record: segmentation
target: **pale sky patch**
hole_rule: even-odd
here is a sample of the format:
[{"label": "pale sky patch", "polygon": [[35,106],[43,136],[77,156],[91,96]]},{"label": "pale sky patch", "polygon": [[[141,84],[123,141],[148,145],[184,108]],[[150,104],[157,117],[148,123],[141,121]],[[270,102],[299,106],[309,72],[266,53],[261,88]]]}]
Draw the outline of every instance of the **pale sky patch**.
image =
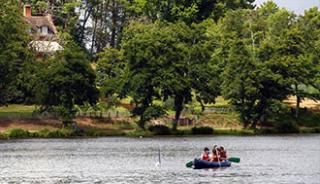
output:
[{"label": "pale sky patch", "polygon": [[[316,7],[320,8],[320,0],[273,0],[279,7],[283,7],[288,9],[289,11],[293,11],[297,14],[303,14],[305,10],[309,9],[316,6]],[[255,4],[259,6],[260,5],[264,2],[269,1],[267,0],[256,0],[255,3]]]}]

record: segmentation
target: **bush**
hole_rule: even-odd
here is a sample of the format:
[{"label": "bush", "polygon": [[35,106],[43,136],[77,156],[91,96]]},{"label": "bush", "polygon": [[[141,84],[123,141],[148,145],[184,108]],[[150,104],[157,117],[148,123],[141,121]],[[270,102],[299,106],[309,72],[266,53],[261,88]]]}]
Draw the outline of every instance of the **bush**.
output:
[{"label": "bush", "polygon": [[90,130],[86,131],[83,135],[90,137],[99,137],[104,135],[104,133],[98,130]]},{"label": "bush", "polygon": [[137,129],[133,131],[130,131],[123,134],[130,137],[151,137],[153,134],[149,131],[145,131],[141,129]]},{"label": "bush", "polygon": [[153,125],[155,126],[151,126],[147,129],[152,132],[156,135],[170,135],[171,133],[170,128],[164,125]]},{"label": "bush", "polygon": [[48,135],[49,137],[58,138],[64,138],[69,137],[71,136],[71,132],[68,131],[64,129],[57,129],[59,130],[51,131],[50,131]]},{"label": "bush", "polygon": [[38,132],[38,137],[45,138],[49,138],[50,136],[49,137],[50,132],[51,131],[47,129],[43,129]]},{"label": "bush", "polygon": [[135,128],[136,127],[135,124],[125,121],[120,121],[122,122],[118,122],[114,123],[117,124],[121,130],[131,130]]},{"label": "bush", "polygon": [[20,128],[16,128],[18,129],[13,129],[9,130],[8,135],[9,138],[25,138],[29,137],[30,133],[27,131]]},{"label": "bush", "polygon": [[0,131],[0,139],[7,139],[7,135],[6,134],[2,134]]},{"label": "bush", "polygon": [[282,121],[284,122],[277,123],[275,129],[276,127],[277,132],[280,133],[298,133],[300,132],[299,129],[298,125],[295,123],[288,121]]},{"label": "bush", "polygon": [[193,127],[192,130],[192,134],[197,135],[208,135],[213,134],[214,131],[213,128],[209,127]]}]

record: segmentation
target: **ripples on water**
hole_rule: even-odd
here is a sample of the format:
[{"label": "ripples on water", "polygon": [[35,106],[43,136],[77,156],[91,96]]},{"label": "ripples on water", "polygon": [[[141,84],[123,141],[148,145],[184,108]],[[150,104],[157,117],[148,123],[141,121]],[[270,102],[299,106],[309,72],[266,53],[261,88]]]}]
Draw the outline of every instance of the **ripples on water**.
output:
[{"label": "ripples on water", "polygon": [[[177,138],[145,138],[141,139],[121,138],[77,139],[62,140],[56,139],[41,139],[6,141],[0,141],[0,183],[37,183],[41,184],[62,183],[177,183],[185,184],[190,183],[245,183],[286,183],[290,184],[297,183],[320,184],[320,135],[310,136],[291,136],[243,137],[199,137]],[[236,156],[241,158],[241,164],[234,164],[229,168],[223,168],[204,170],[195,170],[186,168],[184,164],[200,154],[203,148],[214,144],[225,145],[230,156]],[[161,167],[157,166],[159,146],[161,150]]]}]

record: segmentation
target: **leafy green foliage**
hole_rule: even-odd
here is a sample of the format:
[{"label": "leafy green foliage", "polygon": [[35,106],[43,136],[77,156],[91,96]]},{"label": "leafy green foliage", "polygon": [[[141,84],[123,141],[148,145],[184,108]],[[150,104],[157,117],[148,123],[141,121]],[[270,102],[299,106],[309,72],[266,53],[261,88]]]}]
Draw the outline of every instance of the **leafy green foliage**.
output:
[{"label": "leafy green foliage", "polygon": [[126,78],[126,63],[123,58],[123,52],[116,49],[110,48],[109,49],[105,49],[105,51],[100,53],[99,52],[98,58],[99,57],[97,65],[96,74],[97,72],[97,85],[102,87],[102,91],[105,95],[109,97],[111,95],[117,93],[117,94],[121,93],[121,90],[126,81],[125,76]]},{"label": "leafy green foliage", "polygon": [[17,75],[19,75],[19,73],[24,71],[24,65],[32,59],[28,49],[29,36],[27,33],[27,26],[23,20],[20,13],[16,3],[12,1],[1,1],[2,4],[0,8],[0,73],[0,105],[6,104],[8,102],[12,101],[23,92],[19,91],[19,83]]},{"label": "leafy green foliage", "polygon": [[306,43],[305,34],[305,28],[300,27],[294,14],[284,9],[280,9],[272,2],[268,2],[256,10],[250,11],[241,10],[233,12],[227,13],[226,17],[216,26],[211,27],[212,31],[218,31],[210,33],[212,38],[218,38],[221,45],[220,49],[214,52],[213,59],[217,61],[224,69],[222,76],[223,81],[222,86],[224,96],[234,105],[236,110],[240,112],[241,119],[245,124],[245,126],[251,124],[254,129],[257,123],[265,121],[268,114],[275,112],[273,107],[290,95],[297,95],[297,110],[302,97],[308,96],[300,90],[300,86],[314,86],[318,66],[317,61],[313,60],[317,56],[313,50],[312,46]]},{"label": "leafy green foliage", "polygon": [[17,129],[13,129],[9,131],[8,136],[10,138],[26,138],[28,137],[30,133],[27,131],[19,128]]},{"label": "leafy green foliage", "polygon": [[73,118],[75,114],[75,105],[82,105],[87,102],[92,105],[96,103],[98,99],[98,91],[95,85],[95,74],[82,52],[76,49],[66,48],[63,52],[55,57],[52,64],[49,68],[43,70],[39,78],[38,84],[36,88],[37,99],[43,110],[51,110],[58,113],[62,119],[66,122],[70,122]]},{"label": "leafy green foliage", "polygon": [[[273,41],[269,36],[260,37],[260,34],[269,34],[270,29],[254,25],[251,19],[246,16],[248,12],[241,10],[239,11],[230,13],[222,20],[220,25],[223,29],[222,37],[223,43],[228,45],[229,48],[226,49],[227,57],[224,62],[225,67],[222,76],[223,80],[222,87],[225,98],[230,100],[240,114],[241,119],[244,123],[245,126],[251,124],[254,129],[257,123],[262,121],[271,110],[272,104],[285,99],[290,92],[290,88],[289,77],[282,73],[285,69],[277,54],[274,49]],[[260,20],[258,15],[257,22]]]},{"label": "leafy green foliage", "polygon": [[145,16],[154,21],[159,19],[171,22],[179,21],[183,21],[190,25],[193,21],[194,22],[198,23],[208,18],[212,18],[216,21],[223,17],[228,10],[232,10],[244,8],[253,8],[252,4],[255,0],[244,0],[240,1],[228,0],[182,0],[178,1],[166,0],[159,1],[155,0],[133,0],[129,5],[131,10],[133,10],[136,14]]},{"label": "leafy green foliage", "polygon": [[[152,103],[154,99],[160,99],[165,102],[168,98],[173,98],[173,108],[176,112],[175,117],[175,123],[172,129],[176,129],[178,121],[185,104],[191,102],[192,96],[192,89],[195,89],[197,98],[200,102],[213,102],[219,92],[217,74],[215,66],[208,67],[210,59],[210,48],[203,48],[206,44],[204,37],[207,24],[199,25],[195,25],[192,29],[183,22],[175,23],[156,22],[148,24],[136,23],[131,24],[126,33],[124,38],[122,47],[124,55],[124,59],[128,62],[127,68],[128,74],[127,73],[128,80],[123,89],[128,95],[132,96],[135,104],[135,108],[132,114],[140,116],[140,121],[144,120],[142,117],[147,109],[153,105]],[[197,30],[201,30],[203,34],[198,34]]]}]

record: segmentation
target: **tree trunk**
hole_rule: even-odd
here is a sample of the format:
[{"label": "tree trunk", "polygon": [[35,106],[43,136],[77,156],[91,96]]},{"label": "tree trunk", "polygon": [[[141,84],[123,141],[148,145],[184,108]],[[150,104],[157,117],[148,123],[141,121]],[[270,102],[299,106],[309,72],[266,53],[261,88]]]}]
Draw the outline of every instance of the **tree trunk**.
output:
[{"label": "tree trunk", "polygon": [[256,130],[256,128],[258,121],[256,118],[255,120],[253,120],[251,127],[252,129]]},{"label": "tree trunk", "polygon": [[117,6],[115,0],[113,0],[112,3],[112,22],[111,33],[110,46],[113,48],[115,48],[116,42],[116,30],[117,24],[116,26],[117,22]]},{"label": "tree trunk", "polygon": [[172,129],[175,131],[176,130],[177,130],[178,123],[180,118],[181,113],[183,109],[183,102],[184,98],[182,96],[178,95],[176,95],[174,101],[175,117],[175,118]]},{"label": "tree trunk", "polygon": [[298,118],[299,117],[299,113],[300,107],[301,98],[298,91],[298,86],[296,83],[295,87],[296,99],[296,107],[295,114],[295,118]]},{"label": "tree trunk", "polygon": [[175,116],[175,118],[172,129],[175,131],[176,129],[177,131],[177,127],[180,119],[181,111],[176,111]]},{"label": "tree trunk", "polygon": [[143,130],[145,130],[145,122],[144,117],[145,116],[141,115],[139,121],[138,122],[138,126]]},{"label": "tree trunk", "polygon": [[84,17],[84,18],[82,26],[80,28],[80,37],[79,41],[82,43],[85,37],[85,32],[86,26],[88,21],[91,16],[93,9],[93,5],[89,6],[90,5],[86,4],[86,7],[89,7],[85,10]]},{"label": "tree trunk", "polygon": [[[96,31],[98,19],[98,16],[96,16],[94,24],[93,32],[92,39],[91,49],[90,50],[91,56],[93,56],[93,50],[95,45]],[[99,6],[97,9],[97,13],[99,10]]]},{"label": "tree trunk", "polygon": [[205,111],[205,106],[202,101],[203,100],[198,101],[200,102],[202,113]]}]

